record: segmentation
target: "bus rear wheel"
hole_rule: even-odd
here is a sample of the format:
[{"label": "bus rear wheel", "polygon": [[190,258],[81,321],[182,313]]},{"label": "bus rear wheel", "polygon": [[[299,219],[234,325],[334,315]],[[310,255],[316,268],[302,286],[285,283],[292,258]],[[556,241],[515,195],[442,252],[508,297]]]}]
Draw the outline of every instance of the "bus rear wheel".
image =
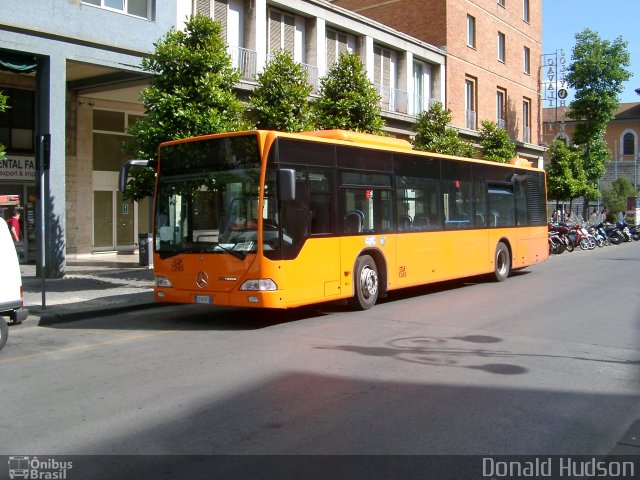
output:
[{"label": "bus rear wheel", "polygon": [[361,255],[356,261],[354,270],[355,280],[355,294],[353,300],[353,305],[357,308],[363,310],[369,309],[374,306],[377,300],[379,291],[379,280],[376,263],[370,255]]},{"label": "bus rear wheel", "polygon": [[494,275],[496,280],[500,282],[505,281],[508,277],[510,273],[511,269],[511,258],[509,250],[507,246],[503,242],[499,242],[496,247],[495,255],[494,260]]}]

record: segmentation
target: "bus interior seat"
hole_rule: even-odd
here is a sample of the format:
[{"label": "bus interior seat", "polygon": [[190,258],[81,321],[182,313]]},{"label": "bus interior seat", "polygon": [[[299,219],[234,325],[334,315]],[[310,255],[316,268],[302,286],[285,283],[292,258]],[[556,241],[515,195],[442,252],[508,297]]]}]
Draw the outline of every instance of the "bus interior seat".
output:
[{"label": "bus interior seat", "polygon": [[364,222],[364,214],[359,210],[352,210],[347,212],[344,218],[344,229],[345,233],[360,233],[362,230]]},{"label": "bus interior seat", "polygon": [[412,225],[412,220],[410,216],[408,215],[401,215],[399,219],[399,221],[398,226],[399,230],[407,230],[411,229]]},{"label": "bus interior seat", "polygon": [[425,216],[416,216],[413,223],[413,227],[417,229],[424,230],[429,228],[430,224],[429,218]]},{"label": "bus interior seat", "polygon": [[489,214],[489,226],[493,226],[492,227],[498,226],[499,219],[499,215],[498,212],[494,211],[490,211]]}]

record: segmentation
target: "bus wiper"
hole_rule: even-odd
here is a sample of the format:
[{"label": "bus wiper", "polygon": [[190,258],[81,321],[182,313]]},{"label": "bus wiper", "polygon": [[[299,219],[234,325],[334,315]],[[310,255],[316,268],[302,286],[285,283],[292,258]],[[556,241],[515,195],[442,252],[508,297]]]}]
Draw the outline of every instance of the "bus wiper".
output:
[{"label": "bus wiper", "polygon": [[240,259],[244,259],[246,255],[246,253],[242,251],[238,251],[224,246],[221,243],[217,242],[219,243],[214,244],[214,251],[218,248],[222,250],[223,252],[228,253]]}]

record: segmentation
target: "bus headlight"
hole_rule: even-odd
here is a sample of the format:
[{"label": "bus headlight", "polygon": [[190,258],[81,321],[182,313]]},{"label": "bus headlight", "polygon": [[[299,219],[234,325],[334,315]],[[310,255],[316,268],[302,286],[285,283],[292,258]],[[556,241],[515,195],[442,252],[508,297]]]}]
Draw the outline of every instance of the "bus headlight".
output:
[{"label": "bus headlight", "polygon": [[241,291],[273,291],[277,290],[277,286],[273,280],[269,279],[252,279],[244,282],[240,288]]},{"label": "bus headlight", "polygon": [[172,288],[173,286],[169,279],[165,277],[161,276],[156,276],[155,279],[155,286],[158,287]]}]

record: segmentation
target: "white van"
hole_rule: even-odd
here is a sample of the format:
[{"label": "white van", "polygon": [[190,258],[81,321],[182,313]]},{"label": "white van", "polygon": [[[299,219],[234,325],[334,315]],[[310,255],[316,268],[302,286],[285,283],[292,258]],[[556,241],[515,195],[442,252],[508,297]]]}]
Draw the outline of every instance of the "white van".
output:
[{"label": "white van", "polygon": [[28,316],[28,310],[23,307],[23,295],[21,275],[19,262],[15,246],[6,222],[0,218],[0,251],[0,268],[3,272],[0,276],[0,316],[8,316],[14,324],[19,324]]}]

